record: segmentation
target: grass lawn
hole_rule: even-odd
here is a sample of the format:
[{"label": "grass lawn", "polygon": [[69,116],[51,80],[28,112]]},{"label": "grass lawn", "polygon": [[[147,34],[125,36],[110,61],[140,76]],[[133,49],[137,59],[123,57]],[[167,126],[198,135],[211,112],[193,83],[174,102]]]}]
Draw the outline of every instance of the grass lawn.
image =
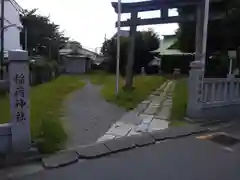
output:
[{"label": "grass lawn", "polygon": [[173,126],[180,126],[186,124],[185,120],[184,122],[183,120],[186,114],[187,102],[187,78],[182,78],[177,80],[175,88],[173,94],[173,103],[171,111],[171,118],[170,116],[171,123],[169,123]]},{"label": "grass lawn", "polygon": [[[61,148],[66,140],[67,136],[64,130],[63,124],[60,119],[63,112],[61,108],[63,99],[71,92],[85,85],[84,81],[81,81],[79,76],[61,76],[58,78],[50,82],[36,86],[32,87],[30,93],[30,101],[31,123],[31,133],[34,141],[36,141],[40,151],[45,152],[53,152]],[[0,108],[1,110],[0,123],[8,122],[10,118],[9,108],[9,104],[8,95],[0,95]]]},{"label": "grass lawn", "polygon": [[140,102],[146,99],[148,95],[156,89],[161,86],[161,85],[165,80],[166,79],[160,76],[143,76],[141,75],[135,76],[134,81],[134,85],[133,83],[134,89],[131,91],[127,91],[122,89],[122,88],[124,84],[124,80],[121,76],[120,81],[120,85],[119,92],[118,96],[115,96],[115,75],[113,74],[109,74],[102,72],[98,72],[87,75],[93,84],[96,84],[103,85],[103,87],[101,91],[103,97],[109,102],[116,104],[121,107],[123,107],[128,110],[135,108]]}]

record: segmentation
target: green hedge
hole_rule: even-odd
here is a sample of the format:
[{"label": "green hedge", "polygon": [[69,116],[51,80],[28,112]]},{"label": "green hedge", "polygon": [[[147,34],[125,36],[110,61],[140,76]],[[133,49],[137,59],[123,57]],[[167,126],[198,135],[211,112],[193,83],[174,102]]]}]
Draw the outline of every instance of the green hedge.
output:
[{"label": "green hedge", "polygon": [[162,72],[167,74],[172,73],[175,68],[177,68],[181,70],[181,74],[188,74],[189,72],[191,60],[192,61],[194,60],[194,56],[190,55],[164,55],[160,58],[162,58],[161,69]]},{"label": "green hedge", "polygon": [[[37,64],[31,63],[30,66],[30,71],[33,78],[31,82],[31,84],[35,85],[36,84],[40,84],[48,81],[54,78],[55,78],[55,76],[58,76],[58,67],[56,62],[54,61],[50,62],[47,62],[43,64]],[[56,75],[53,76],[53,74],[54,74]]]}]

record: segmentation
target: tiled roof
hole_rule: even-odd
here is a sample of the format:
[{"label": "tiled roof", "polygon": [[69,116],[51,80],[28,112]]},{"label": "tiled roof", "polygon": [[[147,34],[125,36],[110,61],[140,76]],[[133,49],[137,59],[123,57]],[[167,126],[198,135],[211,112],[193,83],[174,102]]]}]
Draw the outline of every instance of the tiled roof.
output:
[{"label": "tiled roof", "polygon": [[159,48],[153,51],[150,52],[155,53],[160,53],[160,55],[185,55],[183,54],[187,55],[187,54],[189,55],[193,53],[185,53],[181,51],[178,49],[168,49],[176,42],[177,38],[177,37],[173,35],[169,35],[171,36],[164,36],[164,39],[160,41],[162,41],[162,43],[161,43]]}]

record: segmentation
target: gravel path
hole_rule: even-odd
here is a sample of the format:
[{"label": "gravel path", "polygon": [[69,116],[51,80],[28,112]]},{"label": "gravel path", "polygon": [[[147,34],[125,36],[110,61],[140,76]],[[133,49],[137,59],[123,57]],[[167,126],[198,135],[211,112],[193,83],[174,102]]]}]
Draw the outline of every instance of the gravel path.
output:
[{"label": "gravel path", "polygon": [[111,126],[115,122],[125,114],[125,110],[113,104],[108,103],[102,98],[100,93],[101,87],[94,85],[87,81],[87,83],[85,87],[73,93],[66,99],[64,103],[65,115],[66,126],[69,136],[69,140],[67,146],[69,147],[73,147],[81,145],[85,145],[94,142],[108,130]]}]

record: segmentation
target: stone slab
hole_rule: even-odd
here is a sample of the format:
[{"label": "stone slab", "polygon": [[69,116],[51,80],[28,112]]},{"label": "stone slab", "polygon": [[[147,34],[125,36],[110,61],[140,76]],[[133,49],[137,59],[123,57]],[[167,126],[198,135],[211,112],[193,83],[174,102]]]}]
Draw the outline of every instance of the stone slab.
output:
[{"label": "stone slab", "polygon": [[165,98],[164,96],[160,96],[152,100],[151,104],[155,106],[157,106],[161,105],[161,104]]},{"label": "stone slab", "polygon": [[208,131],[208,130],[209,129],[198,126],[192,125],[186,125],[188,126],[175,127],[171,127],[167,129],[163,130],[155,131],[150,133],[151,136],[157,141],[168,139],[179,138],[177,137],[182,137],[190,135],[197,133],[199,133],[203,132]]},{"label": "stone slab", "polygon": [[160,119],[165,120],[169,118],[170,114],[170,112],[171,108],[166,106],[163,106],[161,110],[157,113],[155,117],[158,119]]},{"label": "stone slab", "polygon": [[148,97],[148,101],[150,101],[150,102],[154,99],[158,97],[159,96],[151,95]]},{"label": "stone slab", "polygon": [[153,119],[148,129],[148,132],[154,132],[152,131],[162,130],[168,128],[169,122],[165,120],[155,119]]},{"label": "stone slab", "polygon": [[156,114],[159,108],[159,106],[152,106],[151,105],[144,111],[144,115],[145,114],[153,115]]},{"label": "stone slab", "polygon": [[116,128],[121,126],[125,124],[124,122],[120,121],[117,122],[113,125],[111,126],[114,127]]},{"label": "stone slab", "polygon": [[142,123],[146,124],[150,124],[153,118],[153,115],[141,114],[139,116],[142,120],[141,125]]},{"label": "stone slab", "polygon": [[123,125],[118,127],[114,127],[110,128],[106,134],[117,136],[126,136],[131,130],[134,126],[130,124],[125,124]]},{"label": "stone slab", "polygon": [[109,141],[108,141],[104,143],[109,150],[113,153],[114,152],[116,152],[129,149],[136,147],[136,146],[132,138],[130,138],[127,136],[120,138]]},{"label": "stone slab", "polygon": [[150,124],[143,123],[139,125],[138,125],[136,129],[136,132],[148,132],[148,129]]},{"label": "stone slab", "polygon": [[42,162],[44,167],[49,169],[50,168],[56,168],[71,164],[76,163],[78,160],[78,154],[74,151],[67,151],[65,152],[60,152],[49,157],[45,158],[42,159]]},{"label": "stone slab", "polygon": [[138,105],[137,108],[136,108],[138,113],[142,113],[148,106],[148,104],[144,103],[142,103]]},{"label": "stone slab", "polygon": [[142,104],[146,104],[150,103],[150,100],[145,100],[140,103]]},{"label": "stone slab", "polygon": [[156,91],[151,94],[155,96],[160,96],[161,92],[157,91]]},{"label": "stone slab", "polygon": [[161,85],[162,86],[157,89],[159,91],[163,91],[167,85],[169,81],[166,81],[165,83]]},{"label": "stone slab", "polygon": [[126,124],[132,124],[136,125],[140,124],[142,120],[141,119],[140,117],[139,119],[138,112],[134,111],[129,111],[131,112],[128,112],[122,116],[122,118],[117,122],[120,122]]},{"label": "stone slab", "polygon": [[167,99],[163,102],[162,106],[172,106],[172,99]]},{"label": "stone slab", "polygon": [[104,135],[97,140],[97,142],[102,142],[110,140],[115,138],[115,136],[114,135],[106,134]]},{"label": "stone slab", "polygon": [[79,155],[80,158],[94,158],[109,154],[110,152],[110,150],[103,144],[105,143],[96,143],[94,144],[82,147],[80,147],[76,150],[78,155]]},{"label": "stone slab", "polygon": [[173,92],[175,88],[176,82],[175,81],[173,82],[172,83],[170,87],[169,92]]},{"label": "stone slab", "polygon": [[135,128],[134,130],[133,128],[127,135],[128,136],[132,136],[142,134],[140,132],[136,132]]}]

